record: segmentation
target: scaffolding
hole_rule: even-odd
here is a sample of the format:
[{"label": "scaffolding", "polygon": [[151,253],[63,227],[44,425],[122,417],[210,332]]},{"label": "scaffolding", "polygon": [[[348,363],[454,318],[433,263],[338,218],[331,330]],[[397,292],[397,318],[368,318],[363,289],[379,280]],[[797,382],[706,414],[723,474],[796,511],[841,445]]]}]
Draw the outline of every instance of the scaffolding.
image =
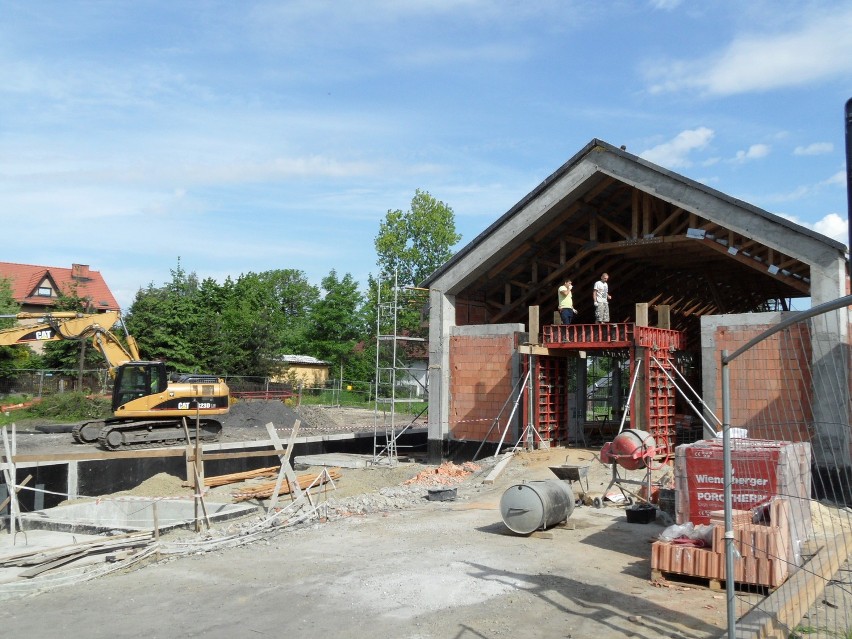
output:
[{"label": "scaffolding", "polygon": [[[390,291],[385,290],[387,285],[380,278],[377,282],[376,333],[377,337],[375,373],[373,464],[396,465],[398,458],[398,440],[416,421],[426,411],[425,407],[406,420],[398,419],[397,406],[403,404],[420,403],[426,400],[411,396],[410,391],[403,397],[400,392],[402,382],[409,390],[412,381],[421,387],[424,397],[428,397],[425,376],[422,382],[417,378],[401,345],[405,343],[426,343],[426,338],[400,334],[400,289],[396,271]],[[403,302],[413,299],[410,293],[425,290],[407,287]]]}]

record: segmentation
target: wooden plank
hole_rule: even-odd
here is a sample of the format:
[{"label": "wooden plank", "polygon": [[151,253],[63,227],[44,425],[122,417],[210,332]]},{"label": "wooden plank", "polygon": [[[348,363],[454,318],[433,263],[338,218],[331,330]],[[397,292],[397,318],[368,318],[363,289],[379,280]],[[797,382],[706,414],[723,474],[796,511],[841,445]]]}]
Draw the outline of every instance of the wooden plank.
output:
[{"label": "wooden plank", "polygon": [[258,451],[249,451],[229,453],[213,453],[209,454],[202,452],[201,457],[203,461],[214,460],[219,460],[234,459],[248,457],[279,457],[280,452],[276,452],[273,448],[268,450]]},{"label": "wooden plank", "polygon": [[[110,459],[123,459],[169,457],[182,457],[186,454],[185,446],[177,449],[157,449],[134,451],[122,451],[78,453],[62,453],[30,455],[16,455],[11,458],[14,463],[23,462],[84,461]],[[205,461],[212,460],[232,459],[246,457],[276,457],[280,454],[273,449],[268,450],[225,453],[201,453],[201,459]],[[256,442],[252,445],[272,446],[271,441],[265,441],[260,443]],[[190,461],[194,461],[194,455],[191,455]],[[1,456],[5,459],[5,455]]]},{"label": "wooden plank", "polygon": [[[27,475],[27,477],[16,487],[15,492],[16,494],[25,486],[32,480],[32,475]],[[11,495],[6,497],[2,503],[0,503],[0,510],[1,512],[12,499]]]},{"label": "wooden plank", "polygon": [[152,538],[151,533],[144,532],[140,533],[129,533],[115,536],[105,539],[97,539],[49,548],[41,548],[0,556],[0,566],[21,566],[32,565],[54,560],[65,555],[74,554],[83,550],[89,553],[106,551],[115,548],[131,547],[149,544]]},{"label": "wooden plank", "polygon": [[[300,425],[300,420],[296,420],[292,429],[286,450],[280,455],[281,467],[270,501],[269,507],[267,512],[270,514],[277,504],[277,500],[283,479],[286,476],[290,489],[290,493],[297,495],[294,501],[298,501],[303,498],[303,494],[289,460]],[[282,450],[282,444],[272,423],[266,423],[266,428],[271,440],[272,440],[276,450]]]},{"label": "wooden plank", "polygon": [[80,461],[110,459],[123,459],[183,456],[185,452],[184,447],[176,449],[152,449],[132,451],[92,451],[81,453],[68,452],[64,453],[17,455],[12,456],[13,463],[29,462],[72,461]]},{"label": "wooden plank", "polygon": [[19,573],[18,577],[29,578],[35,577],[42,573],[57,567],[70,563],[87,555],[89,551],[81,551],[76,553],[64,556],[50,562],[43,563],[26,570]]}]

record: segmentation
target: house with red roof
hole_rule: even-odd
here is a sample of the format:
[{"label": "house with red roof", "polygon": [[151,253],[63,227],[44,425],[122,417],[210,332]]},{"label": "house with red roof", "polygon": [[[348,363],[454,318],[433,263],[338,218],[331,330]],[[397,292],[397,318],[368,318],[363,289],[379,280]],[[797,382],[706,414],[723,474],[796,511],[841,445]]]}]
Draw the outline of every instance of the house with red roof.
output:
[{"label": "house with red roof", "polygon": [[13,297],[21,306],[21,312],[41,313],[50,311],[56,304],[60,296],[73,296],[88,300],[89,304],[85,311],[90,312],[103,312],[121,309],[102,276],[100,272],[92,270],[88,265],[72,264],[70,268],[31,265],[0,262],[0,279],[9,279]]}]

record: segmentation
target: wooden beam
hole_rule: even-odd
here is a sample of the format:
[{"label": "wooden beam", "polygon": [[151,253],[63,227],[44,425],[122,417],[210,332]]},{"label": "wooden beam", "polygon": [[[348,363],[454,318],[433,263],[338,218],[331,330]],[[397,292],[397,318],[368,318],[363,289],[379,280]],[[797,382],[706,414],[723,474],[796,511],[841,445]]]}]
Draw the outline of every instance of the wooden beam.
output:
[{"label": "wooden beam", "polygon": [[[752,258],[740,253],[732,255],[728,252],[727,248],[714,240],[708,239],[699,240],[693,239],[690,241],[697,241],[717,252],[726,254],[729,258],[738,262],[752,269],[762,273],[767,274],[767,265]],[[779,272],[770,276],[776,278],[797,291],[806,295],[810,294],[810,287],[808,283],[792,277],[786,276]]]},{"label": "wooden beam", "polygon": [[170,457],[184,457],[185,449],[181,447],[176,449],[156,449],[132,451],[93,451],[82,453],[64,453],[15,455],[11,458],[13,462],[39,462],[62,461],[78,461],[112,459],[124,459]]},{"label": "wooden beam", "polygon": [[613,230],[618,234],[625,239],[631,239],[631,235],[629,230],[603,215],[600,215],[599,218],[602,223]]},{"label": "wooden beam", "polygon": [[668,225],[679,217],[684,211],[680,208],[675,208],[666,218],[651,231],[651,235],[657,235],[661,233]]}]

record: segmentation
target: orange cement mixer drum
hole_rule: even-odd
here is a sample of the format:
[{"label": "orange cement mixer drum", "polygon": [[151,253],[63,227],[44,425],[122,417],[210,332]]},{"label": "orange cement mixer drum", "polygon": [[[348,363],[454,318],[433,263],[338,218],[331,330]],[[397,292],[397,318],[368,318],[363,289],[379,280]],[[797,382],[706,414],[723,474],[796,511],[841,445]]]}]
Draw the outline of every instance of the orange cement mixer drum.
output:
[{"label": "orange cement mixer drum", "polygon": [[646,467],[646,462],[654,457],[656,453],[656,443],[654,438],[650,433],[635,429],[626,429],[617,435],[612,441],[605,444],[601,451],[601,460],[607,463],[616,463],[628,470],[636,470]]}]

